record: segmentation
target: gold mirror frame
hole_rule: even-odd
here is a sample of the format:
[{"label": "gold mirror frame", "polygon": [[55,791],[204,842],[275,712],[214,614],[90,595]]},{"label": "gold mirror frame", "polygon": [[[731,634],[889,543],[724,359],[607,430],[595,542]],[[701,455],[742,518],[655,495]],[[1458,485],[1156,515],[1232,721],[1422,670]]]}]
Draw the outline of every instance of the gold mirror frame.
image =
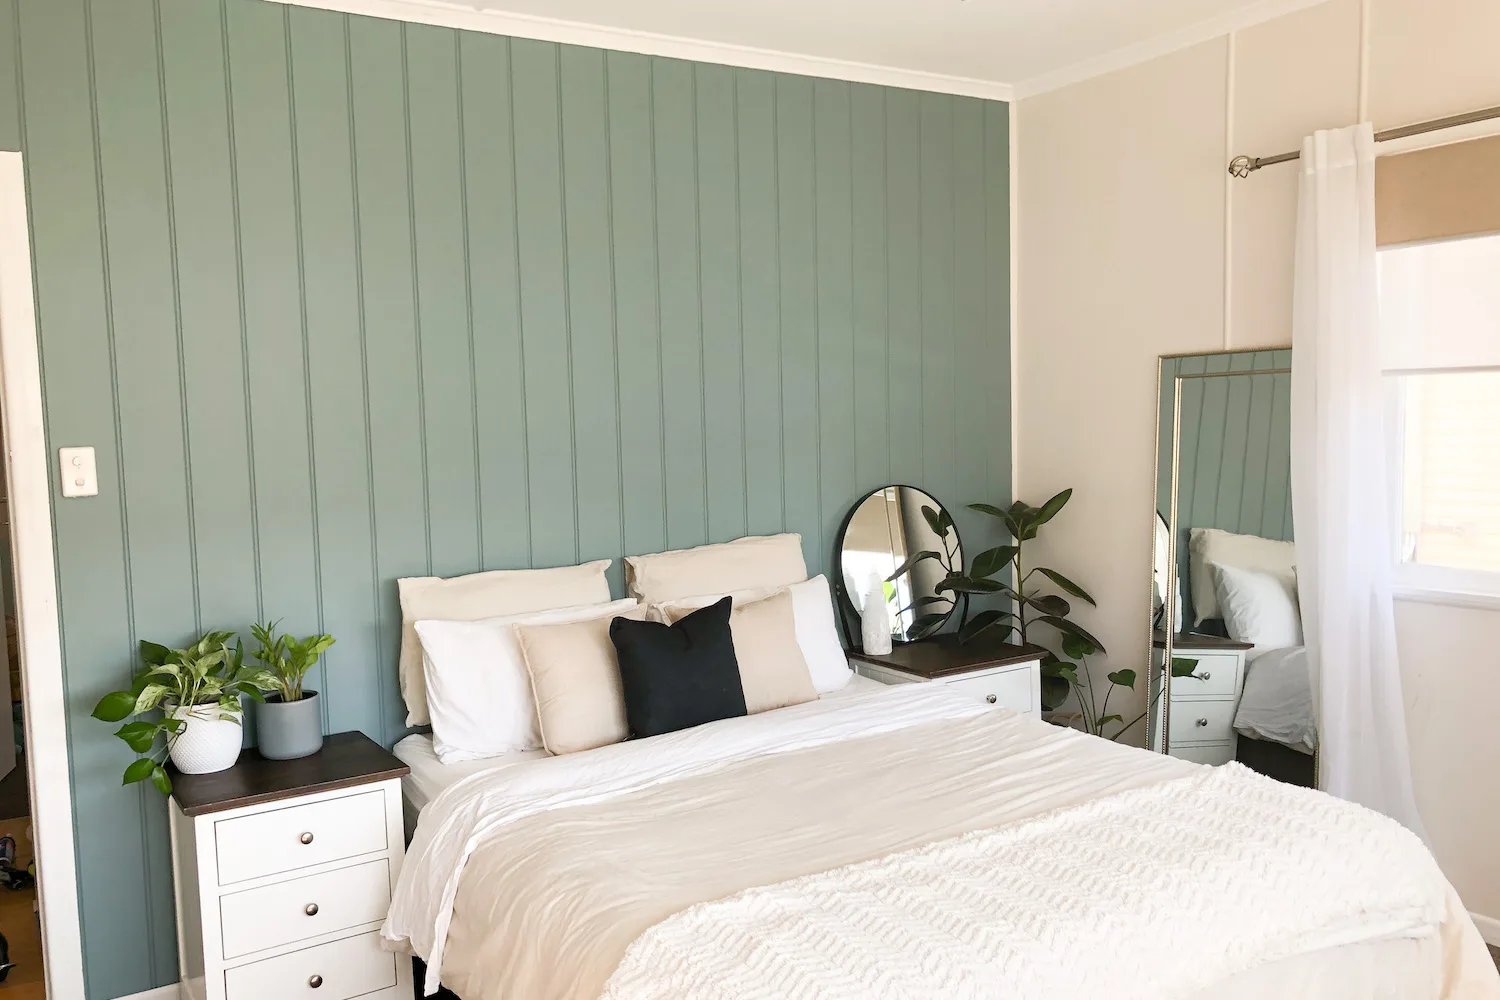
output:
[{"label": "gold mirror frame", "polygon": [[[1157,609],[1155,594],[1155,542],[1153,536],[1152,567],[1152,584],[1148,589],[1146,745],[1149,750],[1170,754],[1170,736],[1173,642],[1177,634],[1176,623],[1179,586],[1178,549],[1178,508],[1183,384],[1186,380],[1232,376],[1291,374],[1291,368],[1254,365],[1244,370],[1173,374],[1169,495],[1167,518],[1167,560],[1170,576],[1162,596],[1161,619],[1163,623],[1164,640],[1159,694],[1153,688],[1157,671],[1155,658]],[[1186,358],[1209,358],[1291,351],[1288,345],[1247,350],[1190,352],[1159,355],[1157,365],[1154,446],[1153,450],[1152,503],[1153,519],[1159,514],[1162,450],[1162,394],[1167,363]],[[1318,742],[1313,755],[1313,778],[1315,787],[1320,785],[1321,720],[1318,720]],[[1154,699],[1162,698],[1159,727],[1153,732]]]}]

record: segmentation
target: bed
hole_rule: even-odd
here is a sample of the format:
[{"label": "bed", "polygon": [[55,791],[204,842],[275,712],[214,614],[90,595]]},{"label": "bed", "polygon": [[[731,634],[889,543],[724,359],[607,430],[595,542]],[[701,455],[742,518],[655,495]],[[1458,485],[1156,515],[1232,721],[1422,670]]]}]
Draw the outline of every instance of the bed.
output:
[{"label": "bed", "polygon": [[658,998],[1054,996],[1495,998],[1500,981],[1469,918],[1421,844],[1390,821],[1315,792],[1284,786],[1234,766],[1211,769],[1051,727],[925,684],[872,690],[862,685],[839,697],[565,756],[492,761],[438,788],[432,768],[409,786],[427,797],[384,932],[389,947],[414,952],[463,1000],[654,1000]]}]

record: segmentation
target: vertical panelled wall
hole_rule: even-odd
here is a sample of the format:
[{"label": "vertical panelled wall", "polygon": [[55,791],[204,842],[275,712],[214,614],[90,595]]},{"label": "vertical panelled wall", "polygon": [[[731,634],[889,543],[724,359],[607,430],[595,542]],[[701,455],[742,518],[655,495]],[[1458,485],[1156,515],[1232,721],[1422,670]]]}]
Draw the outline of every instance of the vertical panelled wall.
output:
[{"label": "vertical panelled wall", "polygon": [[[1214,374],[1223,376],[1182,380],[1179,432],[1177,498],[1179,573],[1188,580],[1188,531],[1192,528],[1211,528],[1281,540],[1293,540],[1290,475],[1290,373],[1237,375],[1233,373],[1291,368],[1290,349],[1187,357],[1168,362],[1168,375]],[[1171,421],[1170,383],[1164,400],[1166,427]],[[1158,470],[1170,484],[1169,466]],[[1190,589],[1184,586],[1184,597],[1190,598]]]},{"label": "vertical panelled wall", "polygon": [[200,630],[278,617],[297,634],[325,628],[339,639],[316,676],[329,731],[361,729],[388,744],[404,732],[395,670],[398,576],[563,564],[784,530],[802,532],[810,566],[826,567],[840,517],[861,492],[891,481],[921,484],[948,503],[1009,499],[1009,415],[1007,106],[1001,104],[524,41],[244,0],[0,0],[0,47],[17,60],[0,78],[0,133],[27,154],[49,444],[97,447],[102,492],[55,506],[87,970],[93,1000],[177,979],[165,811],[155,791],[117,786],[126,750],[86,714],[100,694],[127,681],[137,639],[181,642]]}]

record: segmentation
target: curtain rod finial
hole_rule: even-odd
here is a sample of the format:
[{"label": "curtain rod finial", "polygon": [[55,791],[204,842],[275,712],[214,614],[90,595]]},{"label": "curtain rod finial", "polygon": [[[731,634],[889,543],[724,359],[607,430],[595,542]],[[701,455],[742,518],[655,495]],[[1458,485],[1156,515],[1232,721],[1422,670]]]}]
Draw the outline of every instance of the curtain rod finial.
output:
[{"label": "curtain rod finial", "polygon": [[1242,179],[1247,177],[1260,166],[1256,159],[1245,155],[1235,157],[1229,164],[1228,171],[1233,177]]}]

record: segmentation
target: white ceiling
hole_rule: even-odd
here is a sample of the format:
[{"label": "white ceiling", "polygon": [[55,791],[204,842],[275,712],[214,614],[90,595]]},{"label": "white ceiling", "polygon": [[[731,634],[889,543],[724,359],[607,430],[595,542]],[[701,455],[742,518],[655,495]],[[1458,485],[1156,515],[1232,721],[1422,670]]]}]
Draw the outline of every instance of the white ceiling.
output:
[{"label": "white ceiling", "polygon": [[297,3],[478,28],[503,33],[738,64],[1005,98],[1030,94],[1153,57],[1320,0],[462,0],[286,0]]}]

